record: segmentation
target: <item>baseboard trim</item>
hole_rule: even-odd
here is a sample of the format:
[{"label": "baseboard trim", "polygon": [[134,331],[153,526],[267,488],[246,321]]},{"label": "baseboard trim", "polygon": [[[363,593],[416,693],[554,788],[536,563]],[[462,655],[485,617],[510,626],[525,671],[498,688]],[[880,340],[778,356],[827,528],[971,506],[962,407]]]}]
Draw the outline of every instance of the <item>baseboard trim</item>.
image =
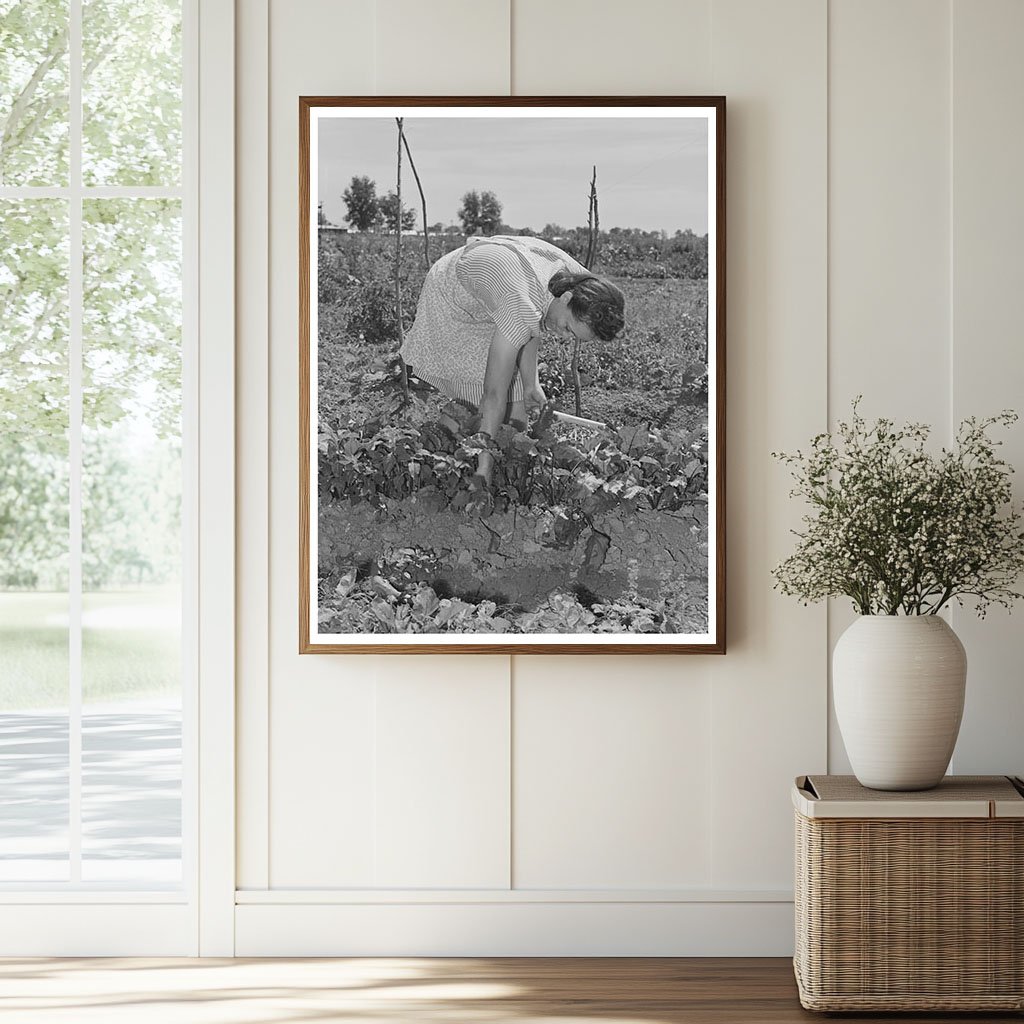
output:
[{"label": "baseboard trim", "polygon": [[239,905],[309,905],[420,904],[597,903],[640,903],[647,904],[682,903],[793,903],[792,891],[681,889],[658,890],[492,889],[483,890],[463,889],[394,889],[269,889],[236,891],[235,902]]},{"label": "baseboard trim", "polygon": [[788,901],[772,899],[722,902],[667,900],[524,901],[496,900],[438,902],[435,895],[434,902],[387,902],[277,903],[244,901],[235,907],[236,956],[521,956],[791,956],[793,951],[793,905]]}]

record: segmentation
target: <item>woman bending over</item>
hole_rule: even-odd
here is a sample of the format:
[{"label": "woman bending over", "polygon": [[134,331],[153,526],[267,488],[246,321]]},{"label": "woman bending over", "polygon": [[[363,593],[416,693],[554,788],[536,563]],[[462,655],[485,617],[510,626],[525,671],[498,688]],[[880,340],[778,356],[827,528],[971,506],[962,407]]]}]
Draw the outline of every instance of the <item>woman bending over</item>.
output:
[{"label": "woman bending over", "polygon": [[[538,350],[541,339],[548,335],[572,336],[584,343],[614,338],[624,325],[624,295],[613,283],[590,273],[571,256],[546,241],[528,236],[494,236],[476,239],[438,259],[427,273],[418,303],[415,321],[404,341],[400,354],[414,374],[445,394],[479,412],[479,429],[493,436],[503,421],[525,426],[527,409],[543,406],[546,399],[538,377]],[[482,452],[478,464],[478,473],[489,483],[494,463],[490,453]]]}]

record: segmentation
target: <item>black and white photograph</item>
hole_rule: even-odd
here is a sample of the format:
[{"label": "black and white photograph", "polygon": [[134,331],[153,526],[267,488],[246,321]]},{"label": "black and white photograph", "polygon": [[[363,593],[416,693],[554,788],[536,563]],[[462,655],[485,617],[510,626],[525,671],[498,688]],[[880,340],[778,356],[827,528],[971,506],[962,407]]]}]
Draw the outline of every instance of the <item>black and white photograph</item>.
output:
[{"label": "black and white photograph", "polygon": [[300,649],[304,652],[721,652],[724,648],[724,515],[721,471],[724,437],[724,100],[714,99],[304,100],[300,104],[300,506],[304,525],[300,555]]}]

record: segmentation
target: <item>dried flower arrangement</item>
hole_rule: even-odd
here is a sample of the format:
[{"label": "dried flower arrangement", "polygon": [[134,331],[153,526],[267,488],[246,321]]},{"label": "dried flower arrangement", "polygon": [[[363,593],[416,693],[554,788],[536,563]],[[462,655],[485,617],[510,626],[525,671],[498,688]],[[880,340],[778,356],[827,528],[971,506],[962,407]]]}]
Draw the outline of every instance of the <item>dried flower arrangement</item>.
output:
[{"label": "dried flower arrangement", "polygon": [[839,424],[837,432],[817,435],[807,453],[772,453],[789,467],[797,485],[791,493],[811,503],[795,552],[773,569],[777,589],[807,603],[835,596],[849,596],[861,615],[933,615],[954,599],[971,598],[980,617],[994,604],[1008,607],[1023,595],[1014,589],[1024,567],[1024,516],[1012,503],[1010,467],[994,450],[1002,443],[987,436],[991,426],[1009,427],[1019,418],[1012,410],[982,419],[966,418],[958,429],[953,447],[934,456],[925,449],[931,428],[917,422],[898,427],[885,418],[870,426],[858,413],[859,398],[854,401],[851,422]]}]

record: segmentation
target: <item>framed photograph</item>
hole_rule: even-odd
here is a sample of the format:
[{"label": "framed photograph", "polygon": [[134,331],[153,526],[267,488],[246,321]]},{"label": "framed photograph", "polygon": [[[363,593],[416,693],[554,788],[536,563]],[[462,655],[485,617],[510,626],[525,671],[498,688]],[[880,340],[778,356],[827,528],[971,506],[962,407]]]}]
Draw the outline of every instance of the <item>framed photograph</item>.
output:
[{"label": "framed photograph", "polygon": [[300,653],[725,653],[725,100],[721,97],[302,97],[299,103]]}]

